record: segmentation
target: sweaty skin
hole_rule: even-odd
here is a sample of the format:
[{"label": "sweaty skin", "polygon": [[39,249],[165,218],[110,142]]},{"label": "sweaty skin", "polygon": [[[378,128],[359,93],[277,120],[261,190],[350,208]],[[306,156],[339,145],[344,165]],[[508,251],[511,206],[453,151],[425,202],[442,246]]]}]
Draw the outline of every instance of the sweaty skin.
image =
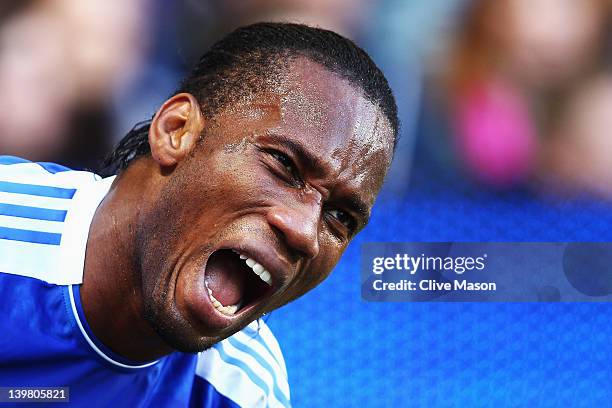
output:
[{"label": "sweaty skin", "polygon": [[[363,97],[360,90],[320,65],[304,58],[297,58],[286,70],[287,74],[268,90],[234,102],[210,119],[203,118],[195,98],[188,94],[175,95],[162,106],[153,121],[149,135],[151,155],[138,159],[118,177],[94,216],[87,245],[84,280],[81,293],[85,315],[96,336],[112,350],[134,361],[151,361],[175,350],[194,352],[202,350],[238,331],[256,318],[301,296],[326,278],[355,234],[367,223],[370,211],[392,158],[393,132],[381,110]],[[266,296],[240,310],[233,316],[222,315],[213,307],[204,283],[207,260],[219,249],[234,249],[257,258],[272,275],[273,284]]]}]

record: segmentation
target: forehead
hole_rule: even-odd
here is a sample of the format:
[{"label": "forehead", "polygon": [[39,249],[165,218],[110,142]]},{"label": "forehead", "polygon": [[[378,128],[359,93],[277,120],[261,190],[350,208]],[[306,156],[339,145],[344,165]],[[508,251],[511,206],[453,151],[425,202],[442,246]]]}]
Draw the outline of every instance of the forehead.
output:
[{"label": "forehead", "polygon": [[302,58],[292,63],[285,79],[278,84],[277,93],[280,97],[280,101],[282,124],[294,127],[304,132],[301,136],[308,142],[311,148],[329,153],[334,157],[342,152],[346,153],[356,151],[369,157],[374,154],[383,154],[392,149],[393,135],[387,120],[381,110],[365,98],[361,90],[315,62]]},{"label": "forehead", "polygon": [[280,78],[269,81],[267,92],[255,95],[237,103],[224,111],[234,117],[231,126],[238,126],[256,136],[265,135],[277,136],[300,143],[322,165],[319,173],[333,176],[334,180],[349,182],[356,187],[363,187],[367,184],[372,193],[376,193],[382,182],[392,156],[394,134],[388,121],[380,109],[365,98],[360,90],[319,64],[305,58],[299,58],[292,62]]}]

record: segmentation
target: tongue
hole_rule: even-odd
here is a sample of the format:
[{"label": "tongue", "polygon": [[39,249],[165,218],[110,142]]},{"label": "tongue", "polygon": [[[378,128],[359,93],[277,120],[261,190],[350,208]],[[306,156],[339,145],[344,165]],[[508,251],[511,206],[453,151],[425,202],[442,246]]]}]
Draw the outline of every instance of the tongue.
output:
[{"label": "tongue", "polygon": [[205,273],[205,278],[208,286],[212,291],[214,296],[222,305],[227,306],[239,303],[245,293],[246,271],[247,267],[237,254],[230,250],[220,250],[213,253],[208,260]]}]

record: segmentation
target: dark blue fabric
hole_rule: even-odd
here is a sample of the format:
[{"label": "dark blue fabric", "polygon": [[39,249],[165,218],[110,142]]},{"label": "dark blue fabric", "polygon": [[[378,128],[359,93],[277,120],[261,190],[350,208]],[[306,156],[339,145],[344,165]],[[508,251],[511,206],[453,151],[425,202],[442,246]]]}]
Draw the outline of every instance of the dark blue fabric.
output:
[{"label": "dark blue fabric", "polygon": [[8,240],[53,245],[60,245],[61,239],[61,234],[57,233],[52,233],[37,231],[24,230],[5,227],[0,227],[0,239],[4,239]]},{"label": "dark blue fabric", "polygon": [[203,406],[208,407],[231,408],[238,408],[239,406],[233,401],[220,393],[207,381],[201,377],[196,377],[193,387],[189,408],[199,408]]},{"label": "dark blue fabric", "polygon": [[[59,172],[70,171],[71,169],[67,167],[55,163],[41,162],[35,163],[43,168],[48,172],[54,174]],[[24,163],[32,163],[31,161],[17,157],[13,156],[0,155],[0,165],[6,165]]]},{"label": "dark blue fabric", "polygon": [[47,197],[69,199],[73,197],[76,191],[75,189],[69,189],[57,187],[53,187],[10,182],[0,181],[0,191],[3,192],[23,194]]},{"label": "dark blue fabric", "polygon": [[[139,407],[167,407],[182,406],[215,407],[237,407],[227,398],[222,396],[209,384],[195,376],[196,356],[190,354],[174,353],[162,359],[151,367],[133,370],[117,367],[99,357],[91,348],[82,335],[73,316],[67,287],[47,284],[35,279],[0,273],[0,342],[0,387],[70,386],[70,406],[87,407],[94,406]],[[95,344],[109,351],[93,337]],[[78,296],[78,291],[76,287],[74,293]]]},{"label": "dark blue fabric", "polygon": [[6,165],[24,163],[32,163],[29,161],[19,157],[4,155],[0,155],[0,165]]},{"label": "dark blue fabric", "polygon": [[0,215],[42,220],[64,222],[67,212],[63,210],[58,210],[10,204],[0,203]]},{"label": "dark blue fabric", "polygon": [[50,173],[54,174],[60,172],[71,171],[71,169],[67,167],[54,163],[42,162],[38,162],[37,164],[44,168],[44,169]]}]

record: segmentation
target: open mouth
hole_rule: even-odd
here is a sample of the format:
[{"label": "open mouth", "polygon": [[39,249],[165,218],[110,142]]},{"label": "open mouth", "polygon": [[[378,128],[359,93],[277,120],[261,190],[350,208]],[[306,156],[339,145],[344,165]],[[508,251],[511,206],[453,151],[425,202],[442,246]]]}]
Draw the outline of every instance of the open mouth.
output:
[{"label": "open mouth", "polygon": [[212,253],[207,262],[205,273],[205,284],[214,307],[221,313],[228,316],[232,316],[249,306],[258,302],[271,293],[273,282],[271,275],[264,267],[255,260],[234,250],[228,249],[221,249]]}]

